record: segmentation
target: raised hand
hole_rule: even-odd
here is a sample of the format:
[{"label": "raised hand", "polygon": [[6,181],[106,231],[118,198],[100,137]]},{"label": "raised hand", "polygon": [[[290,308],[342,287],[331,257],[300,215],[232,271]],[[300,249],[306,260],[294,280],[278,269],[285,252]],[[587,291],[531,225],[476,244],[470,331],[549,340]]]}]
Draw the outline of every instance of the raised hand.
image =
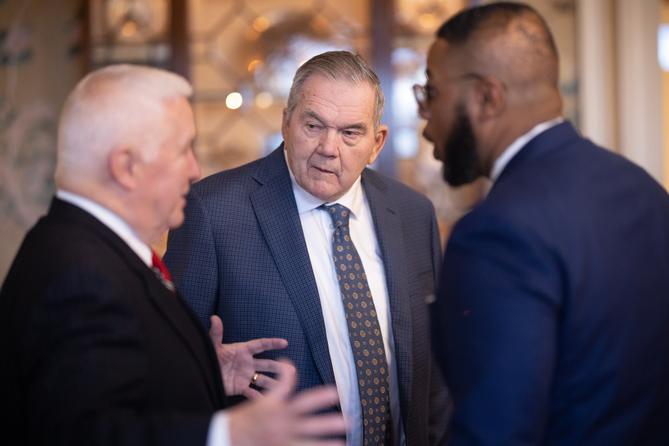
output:
[{"label": "raised hand", "polygon": [[[243,395],[248,398],[254,399],[262,395],[257,389],[250,386],[252,382],[256,388],[272,389],[278,382],[264,373],[268,372],[275,374],[282,373],[288,373],[293,366],[288,363],[267,359],[259,359],[254,357],[256,354],[270,350],[285,349],[289,343],[284,339],[276,338],[263,338],[239,343],[223,344],[223,325],[221,319],[215,315],[210,318],[211,324],[209,335],[215,349],[221,371],[225,389],[226,395]],[[293,368],[292,373],[296,373]]]},{"label": "raised hand", "polygon": [[313,414],[333,407],[339,402],[335,386],[317,387],[294,394],[296,379],[296,369],[289,363],[280,362],[285,366],[279,374],[278,379],[272,389],[266,393],[264,398],[251,401],[236,406],[229,411],[229,429],[231,444],[238,446],[262,445],[267,446],[307,445],[320,446],[343,446],[346,441],[342,439],[323,439],[324,436],[344,436],[346,429],[344,419],[340,413]]}]

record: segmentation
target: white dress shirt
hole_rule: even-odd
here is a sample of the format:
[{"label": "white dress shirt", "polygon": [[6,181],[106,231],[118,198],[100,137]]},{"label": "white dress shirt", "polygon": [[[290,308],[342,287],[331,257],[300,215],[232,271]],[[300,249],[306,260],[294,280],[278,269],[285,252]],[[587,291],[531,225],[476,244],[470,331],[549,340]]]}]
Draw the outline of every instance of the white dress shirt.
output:
[{"label": "white dress shirt", "polygon": [[[112,211],[85,197],[63,190],[58,190],[55,195],[63,201],[67,202],[85,211],[90,214],[106,226],[122,239],[135,254],[150,268],[152,267],[152,252],[150,247],[139,238],[134,230],[120,217]],[[213,417],[209,427],[207,442],[207,446],[230,446],[229,433],[229,420],[227,414],[223,411],[219,411]]]},{"label": "white dress shirt", "polygon": [[526,133],[522,135],[512,142],[501,154],[495,161],[490,176],[490,178],[493,183],[498,179],[504,169],[515,155],[531,140],[543,132],[563,122],[564,118],[560,116],[538,124],[531,129]]},{"label": "white dress shirt", "polygon": [[[298,185],[290,171],[293,190],[311,264],[315,277],[322,310],[329,351],[343,415],[348,427],[347,446],[362,446],[362,417],[356,371],[340,289],[333,260],[332,243],[334,228],[329,213],[319,208],[325,202],[310,194]],[[394,444],[404,444],[404,436],[401,430],[399,396],[395,355],[395,349],[384,266],[368,202],[359,177],[346,194],[331,204],[338,203],[350,209],[349,227],[352,240],[361,259],[375,306],[382,336],[390,374],[390,406],[393,426]]]},{"label": "white dress shirt", "polygon": [[139,238],[135,231],[121,218],[110,210],[87,198],[64,190],[58,190],[56,193],[57,198],[67,202],[85,211],[90,214],[106,226],[122,239],[135,254],[150,268],[152,267],[152,257],[151,248]]}]

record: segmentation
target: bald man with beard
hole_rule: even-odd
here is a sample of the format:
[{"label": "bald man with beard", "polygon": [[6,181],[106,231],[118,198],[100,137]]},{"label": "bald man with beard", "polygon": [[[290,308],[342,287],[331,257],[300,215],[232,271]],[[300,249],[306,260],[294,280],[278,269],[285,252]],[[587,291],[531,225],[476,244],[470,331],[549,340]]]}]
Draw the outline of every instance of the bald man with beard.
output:
[{"label": "bald man with beard", "polygon": [[545,21],[528,5],[503,2],[464,10],[442,25],[428,55],[426,85],[415,87],[420,113],[427,121],[424,136],[433,143],[435,156],[444,163],[444,179],[455,187],[485,175],[494,185],[485,200],[455,225],[447,246],[437,300],[433,308],[433,344],[453,397],[452,445],[504,445],[652,445],[669,444],[669,258],[669,196],[642,168],[580,136],[573,126],[562,117],[562,103],[558,86],[558,53]]}]

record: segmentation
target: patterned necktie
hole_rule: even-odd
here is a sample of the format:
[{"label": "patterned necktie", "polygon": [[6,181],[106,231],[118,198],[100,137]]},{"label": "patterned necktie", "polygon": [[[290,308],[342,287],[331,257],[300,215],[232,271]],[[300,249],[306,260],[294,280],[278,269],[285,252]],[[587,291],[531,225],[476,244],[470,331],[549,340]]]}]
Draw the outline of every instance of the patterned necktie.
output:
[{"label": "patterned necktie", "polygon": [[152,249],[152,269],[157,276],[169,291],[175,292],[175,289],[170,272],[160,257]]},{"label": "patterned necktie", "polygon": [[363,420],[363,433],[364,445],[384,445],[390,437],[389,382],[388,368],[383,340],[372,296],[361,260],[350,236],[349,225],[350,210],[344,206],[335,204],[328,206],[322,206],[329,214],[334,225],[333,244],[333,254],[348,327],[349,338],[355,363]]}]

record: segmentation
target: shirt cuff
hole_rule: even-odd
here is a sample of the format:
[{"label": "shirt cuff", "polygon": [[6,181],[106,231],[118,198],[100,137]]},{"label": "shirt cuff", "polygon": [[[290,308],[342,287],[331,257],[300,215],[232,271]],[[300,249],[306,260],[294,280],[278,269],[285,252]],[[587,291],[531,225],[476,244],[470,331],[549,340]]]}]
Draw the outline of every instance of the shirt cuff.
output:
[{"label": "shirt cuff", "polygon": [[219,411],[214,414],[211,420],[209,427],[206,446],[230,446],[229,421],[229,417],[225,411]]}]

